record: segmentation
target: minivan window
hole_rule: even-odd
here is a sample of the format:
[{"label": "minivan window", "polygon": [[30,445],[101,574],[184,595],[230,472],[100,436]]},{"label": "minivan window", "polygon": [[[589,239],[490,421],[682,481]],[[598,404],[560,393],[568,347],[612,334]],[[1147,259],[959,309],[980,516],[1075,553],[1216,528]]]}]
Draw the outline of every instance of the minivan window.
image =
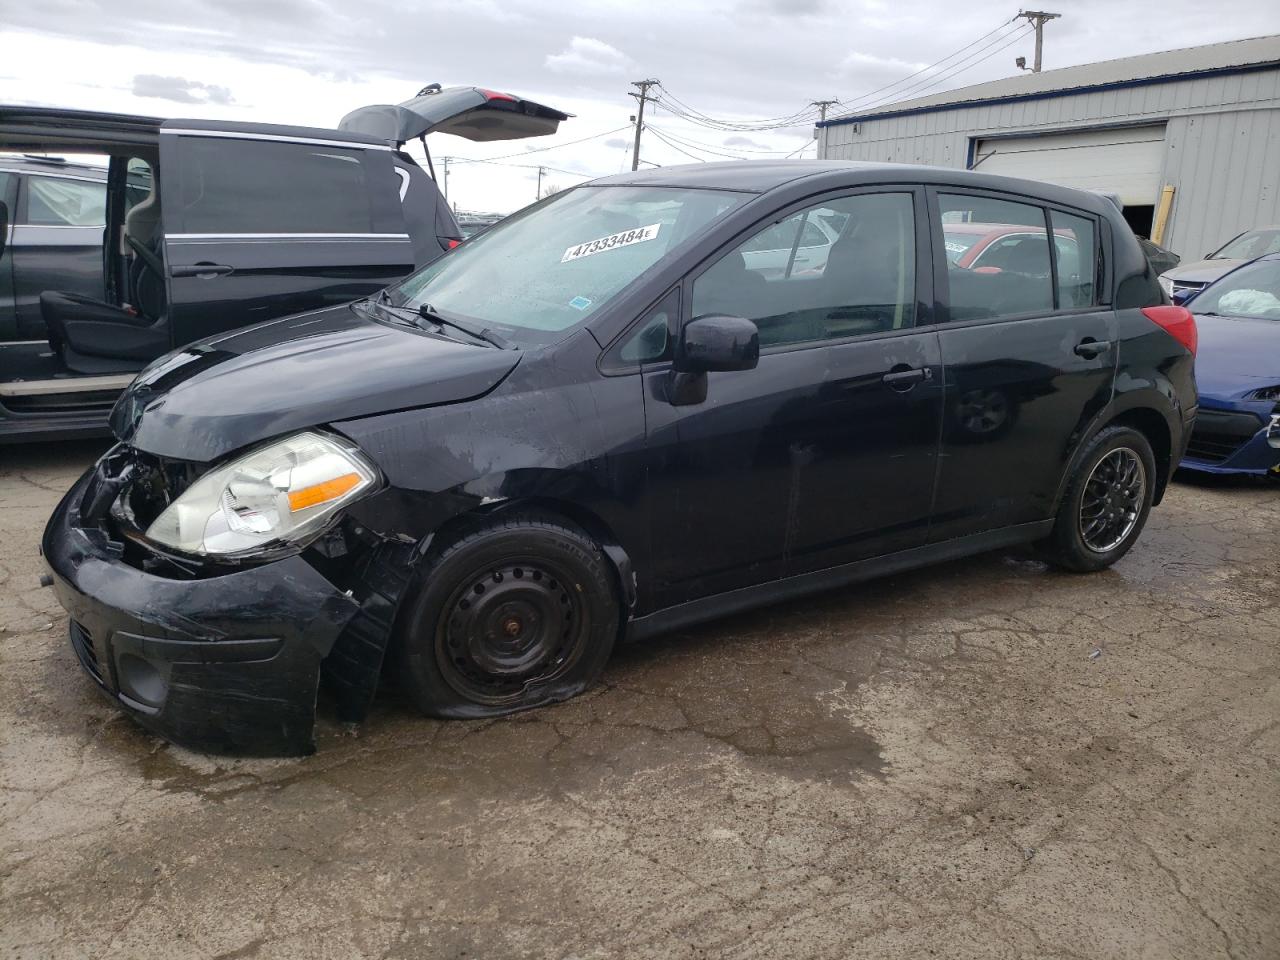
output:
[{"label": "minivan window", "polygon": [[27,224],[51,226],[100,226],[105,225],[106,187],[104,182],[37,176],[28,176],[27,181]]},{"label": "minivan window", "polygon": [[982,196],[938,194],[950,289],[949,314],[951,320],[989,319],[1039,312],[1051,312],[1055,305],[1045,212],[1042,207]]},{"label": "minivan window", "polygon": [[[758,325],[761,347],[827,340],[909,327],[914,323],[916,272],[914,202],[909,193],[882,193],[847,197],[806,208],[763,230],[732,249],[696,279],[693,288],[693,317],[719,313],[750,319]],[[827,224],[839,223],[843,215],[843,229],[833,243],[809,248],[813,259],[802,260],[803,245],[778,251],[782,262],[763,259],[757,238],[763,234],[802,237],[811,217],[822,217]]]},{"label": "minivan window", "polygon": [[553,342],[597,313],[622,289],[687,240],[745,201],[748,195],[728,191],[630,186],[620,187],[590,186],[570,190],[499,222],[401,283],[392,293],[403,305],[416,308],[426,304],[438,315],[473,320],[521,346]]},{"label": "minivan window", "polygon": [[1097,263],[1095,223],[1091,220],[1052,209],[1050,216],[1053,229],[1057,263],[1058,307],[1062,309],[1087,307],[1095,304]]},{"label": "minivan window", "polygon": [[[381,232],[373,206],[373,190],[360,150],[324,145],[184,136],[178,138],[179,209],[175,213],[184,233],[345,233],[365,234]],[[390,170],[386,191],[396,186]]]}]

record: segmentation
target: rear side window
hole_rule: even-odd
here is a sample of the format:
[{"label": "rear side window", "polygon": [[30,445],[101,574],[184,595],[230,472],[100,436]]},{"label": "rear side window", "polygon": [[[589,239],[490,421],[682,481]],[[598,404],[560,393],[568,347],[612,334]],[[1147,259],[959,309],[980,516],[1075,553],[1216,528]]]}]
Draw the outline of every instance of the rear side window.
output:
[{"label": "rear side window", "polygon": [[950,290],[950,319],[955,320],[989,319],[1054,310],[1054,289],[1045,210],[1038,206],[979,196],[942,194],[938,195]]},{"label": "rear side window", "polygon": [[25,223],[32,225],[53,226],[100,226],[105,225],[106,185],[101,182],[38,176],[28,176],[27,181],[27,210]]},{"label": "rear side window", "polygon": [[178,147],[178,211],[165,210],[166,223],[179,223],[181,232],[198,233],[323,234],[363,234],[404,231],[403,219],[391,221],[376,208],[375,196],[385,192],[398,207],[398,182],[388,160],[384,183],[375,183],[365,151],[336,146],[211,137],[180,136]]},{"label": "rear side window", "polygon": [[1058,309],[1070,309],[1092,306],[1096,301],[1097,247],[1095,223],[1091,220],[1054,210],[1050,211],[1057,262]]}]

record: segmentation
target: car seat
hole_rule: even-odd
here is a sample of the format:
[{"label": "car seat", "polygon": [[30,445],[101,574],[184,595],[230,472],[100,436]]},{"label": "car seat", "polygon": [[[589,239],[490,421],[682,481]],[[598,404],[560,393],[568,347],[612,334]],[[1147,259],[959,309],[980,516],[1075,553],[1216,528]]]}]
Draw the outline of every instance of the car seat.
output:
[{"label": "car seat", "polygon": [[133,371],[170,349],[166,310],[164,268],[159,252],[161,233],[157,185],[153,177],[150,195],[132,208],[126,216],[121,238],[121,252],[131,257],[128,270],[128,306],[118,306],[102,300],[55,291],[46,291],[40,294],[41,313],[48,331],[50,346],[70,370],[90,374]]}]

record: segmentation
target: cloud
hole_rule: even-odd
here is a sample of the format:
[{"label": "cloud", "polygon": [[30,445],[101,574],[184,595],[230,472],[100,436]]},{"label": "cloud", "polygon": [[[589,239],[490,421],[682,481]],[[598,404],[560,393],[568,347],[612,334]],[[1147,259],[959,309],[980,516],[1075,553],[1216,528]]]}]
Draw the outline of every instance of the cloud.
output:
[{"label": "cloud", "polygon": [[205,104],[228,105],[235,102],[228,87],[195,81],[180,77],[140,74],[133,77],[132,92],[135,96],[162,99],[184,104]]},{"label": "cloud", "polygon": [[845,55],[838,65],[838,71],[843,74],[884,74],[898,76],[905,76],[924,68],[928,64],[911,62],[892,57],[883,57],[856,51]]},{"label": "cloud", "polygon": [[545,67],[553,72],[562,73],[590,74],[619,73],[631,68],[632,62],[628,57],[612,45],[591,37],[573,36],[565,50],[560,53],[548,55],[545,60]]},{"label": "cloud", "polygon": [[723,145],[730,147],[736,146],[757,149],[769,149],[766,145],[745,136],[736,135],[728,138],[723,141]]},{"label": "cloud", "polygon": [[605,140],[603,144],[606,148],[615,149],[619,149],[631,146],[633,142],[622,138],[616,137]]}]

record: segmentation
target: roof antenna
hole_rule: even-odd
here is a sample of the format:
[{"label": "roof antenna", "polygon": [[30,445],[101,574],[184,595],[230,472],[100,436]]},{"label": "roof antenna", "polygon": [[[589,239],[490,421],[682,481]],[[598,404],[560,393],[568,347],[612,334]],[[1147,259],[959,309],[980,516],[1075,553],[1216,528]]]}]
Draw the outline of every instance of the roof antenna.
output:
[{"label": "roof antenna", "polygon": [[417,92],[416,96],[419,97],[431,95],[440,92],[442,88],[440,83],[436,82],[427,85]]}]

